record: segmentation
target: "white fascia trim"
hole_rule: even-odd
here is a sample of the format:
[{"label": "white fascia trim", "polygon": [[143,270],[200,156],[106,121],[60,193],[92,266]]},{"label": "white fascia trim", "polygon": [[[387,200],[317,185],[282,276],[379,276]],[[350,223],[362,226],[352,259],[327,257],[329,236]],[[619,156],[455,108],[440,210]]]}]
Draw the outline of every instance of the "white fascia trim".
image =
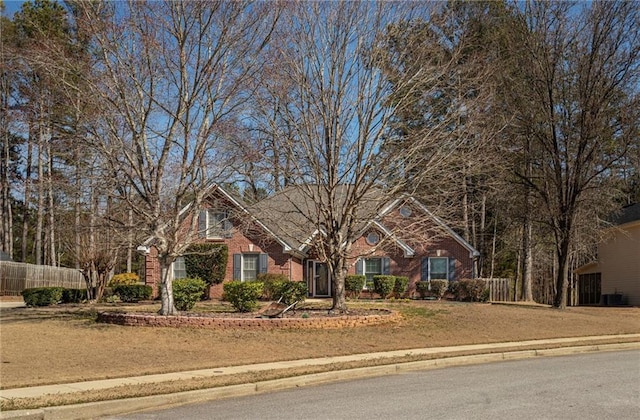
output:
[{"label": "white fascia trim", "polygon": [[423,204],[413,197],[407,198],[410,200],[435,221],[451,236],[460,244],[469,250],[471,258],[475,258],[480,256],[480,253],[470,244],[454,231],[443,221],[439,217],[435,215]]},{"label": "white fascia trim", "polygon": [[415,256],[415,251],[409,246],[401,240],[378,221],[373,221],[372,224],[382,231],[384,234],[393,239],[404,252],[404,256],[408,258]]},{"label": "white fascia trim", "polygon": [[262,222],[253,215],[243,206],[222,188],[218,184],[217,188],[226,198],[243,211],[243,212],[251,217],[252,221],[256,222],[259,226],[272,236],[277,242],[283,246],[283,251],[286,253],[290,253],[295,250],[285,241],[280,238],[270,229]]}]

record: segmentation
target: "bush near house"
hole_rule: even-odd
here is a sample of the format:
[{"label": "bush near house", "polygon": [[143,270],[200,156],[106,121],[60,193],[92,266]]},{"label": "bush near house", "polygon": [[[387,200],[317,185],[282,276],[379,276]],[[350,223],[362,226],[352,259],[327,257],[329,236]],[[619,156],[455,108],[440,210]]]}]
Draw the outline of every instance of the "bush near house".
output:
[{"label": "bush near house", "polygon": [[373,278],[374,292],[378,294],[381,298],[386,299],[394,289],[396,277],[391,275],[374,275]]},{"label": "bush near house", "polygon": [[258,274],[256,280],[263,283],[262,299],[269,300],[277,300],[281,296],[281,292],[284,283],[289,282],[289,280],[287,276],[283,274],[267,273]]},{"label": "bush near house", "polygon": [[443,298],[449,287],[449,282],[446,280],[430,280],[430,293],[439,300]]},{"label": "bush near house", "polygon": [[409,279],[408,277],[401,276],[397,276],[396,275],[393,289],[393,293],[395,298],[400,298],[404,296],[407,290]]},{"label": "bush near house", "polygon": [[192,309],[198,301],[200,301],[207,285],[204,281],[198,278],[185,278],[183,279],[177,279],[173,281],[173,294],[175,307],[180,311],[187,311]]},{"label": "bush near house", "polygon": [[258,281],[248,282],[233,281],[223,284],[223,300],[230,302],[238,312],[250,312],[258,308],[258,298],[262,295],[263,283]]},{"label": "bush near house", "polygon": [[426,281],[421,281],[416,283],[416,290],[419,295],[421,299],[423,299],[430,295],[429,283]]},{"label": "bush near house", "polygon": [[207,243],[203,244],[194,244],[188,247],[186,255],[184,255],[185,267],[188,278],[199,278],[204,281],[207,285],[219,284],[224,281],[228,259],[228,247],[224,244],[212,244]]},{"label": "bush near house", "polygon": [[81,303],[87,299],[87,289],[64,289],[62,296],[62,303]]},{"label": "bush near house", "polygon": [[132,285],[120,285],[113,288],[113,295],[117,295],[122,302],[137,302],[143,300],[149,300],[152,295],[152,287],[148,285],[138,284],[134,284]]},{"label": "bush near house", "polygon": [[113,287],[123,285],[132,285],[140,283],[140,277],[135,273],[122,273],[114,275],[108,284],[109,287]]},{"label": "bush near house", "polygon": [[352,297],[358,299],[363,289],[366,279],[365,275],[349,275],[345,277],[345,289],[348,297]]},{"label": "bush near house", "polygon": [[65,289],[62,287],[41,287],[39,288],[29,288],[22,291],[22,295],[25,303],[28,307],[39,306],[46,306],[55,305],[62,301],[63,293]]},{"label": "bush near house", "polygon": [[459,281],[453,282],[449,285],[449,290],[457,301],[466,301],[477,302],[486,301],[488,298],[488,289],[485,281],[479,280],[464,279]]}]

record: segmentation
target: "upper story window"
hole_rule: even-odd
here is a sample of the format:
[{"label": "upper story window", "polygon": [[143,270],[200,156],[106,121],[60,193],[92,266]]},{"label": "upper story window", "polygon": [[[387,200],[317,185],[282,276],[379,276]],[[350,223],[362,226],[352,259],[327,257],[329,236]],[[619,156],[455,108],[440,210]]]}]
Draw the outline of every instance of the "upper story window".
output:
[{"label": "upper story window", "polygon": [[208,209],[206,210],[201,210],[199,215],[198,226],[199,237],[209,239],[221,239],[230,237],[232,233],[232,225],[229,219],[228,211],[216,209]]},{"label": "upper story window", "polygon": [[406,218],[411,216],[412,212],[411,208],[405,205],[400,208],[399,212],[401,215],[402,216]]}]

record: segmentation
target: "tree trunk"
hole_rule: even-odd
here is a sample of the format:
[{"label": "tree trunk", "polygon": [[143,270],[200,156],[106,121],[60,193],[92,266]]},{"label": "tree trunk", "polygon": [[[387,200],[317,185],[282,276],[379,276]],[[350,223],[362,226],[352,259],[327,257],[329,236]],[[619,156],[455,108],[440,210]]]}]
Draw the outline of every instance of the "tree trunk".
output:
[{"label": "tree trunk", "polygon": [[30,202],[31,188],[32,155],[33,151],[32,135],[30,134],[27,140],[27,156],[25,168],[24,195],[23,203],[24,203],[22,222],[22,229],[21,258],[21,262],[27,262],[27,245],[29,229]]},{"label": "tree trunk", "polygon": [[329,313],[348,313],[346,302],[345,284],[345,280],[347,272],[347,269],[344,262],[340,261],[339,263],[333,266],[331,271],[332,279],[332,293],[333,299],[332,306]]},{"label": "tree trunk", "polygon": [[569,259],[569,239],[563,238],[558,247],[557,252],[558,268],[556,274],[555,289],[555,295],[553,303],[553,307],[560,309],[565,309],[567,304],[568,277],[569,267],[568,261]]},{"label": "tree trunk", "polygon": [[43,259],[42,255],[43,249],[43,241],[44,208],[45,188],[43,180],[44,176],[43,159],[43,147],[44,133],[41,121],[38,130],[38,155],[37,160],[38,170],[37,168],[38,176],[38,194],[37,215],[35,241],[35,264],[39,265],[43,264]]},{"label": "tree trunk", "polygon": [[53,182],[53,156],[51,144],[51,135],[48,133],[47,152],[48,157],[47,166],[47,196],[48,202],[47,207],[48,207],[49,251],[50,254],[48,263],[52,266],[57,266],[56,243],[55,226],[56,228],[55,217]]},{"label": "tree trunk", "polygon": [[170,269],[172,261],[165,257],[159,259],[161,266],[161,283],[160,287],[161,295],[161,307],[159,311],[159,315],[170,316],[174,316],[179,314],[179,313],[175,306],[172,288],[172,284],[173,276]]},{"label": "tree trunk", "polygon": [[523,226],[522,267],[521,271],[522,275],[522,300],[527,301],[533,301],[532,286],[532,273],[533,269],[532,246],[532,226],[528,212],[526,212]]}]

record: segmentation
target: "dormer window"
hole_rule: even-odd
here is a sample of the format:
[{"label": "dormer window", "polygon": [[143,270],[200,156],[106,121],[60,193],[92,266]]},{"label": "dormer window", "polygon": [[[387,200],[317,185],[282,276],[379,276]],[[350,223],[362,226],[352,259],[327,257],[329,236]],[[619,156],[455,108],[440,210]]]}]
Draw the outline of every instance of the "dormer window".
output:
[{"label": "dormer window", "polygon": [[366,241],[368,244],[373,246],[378,244],[380,241],[380,236],[377,232],[373,231],[371,233],[370,231],[366,238]]},{"label": "dormer window", "polygon": [[411,208],[405,205],[400,208],[399,212],[401,216],[407,218],[411,216],[412,212]]},{"label": "dormer window", "polygon": [[222,239],[231,237],[232,233],[232,224],[229,219],[228,211],[217,209],[209,209],[205,210],[201,210],[199,214],[198,227],[198,231],[199,237],[209,239]]}]

